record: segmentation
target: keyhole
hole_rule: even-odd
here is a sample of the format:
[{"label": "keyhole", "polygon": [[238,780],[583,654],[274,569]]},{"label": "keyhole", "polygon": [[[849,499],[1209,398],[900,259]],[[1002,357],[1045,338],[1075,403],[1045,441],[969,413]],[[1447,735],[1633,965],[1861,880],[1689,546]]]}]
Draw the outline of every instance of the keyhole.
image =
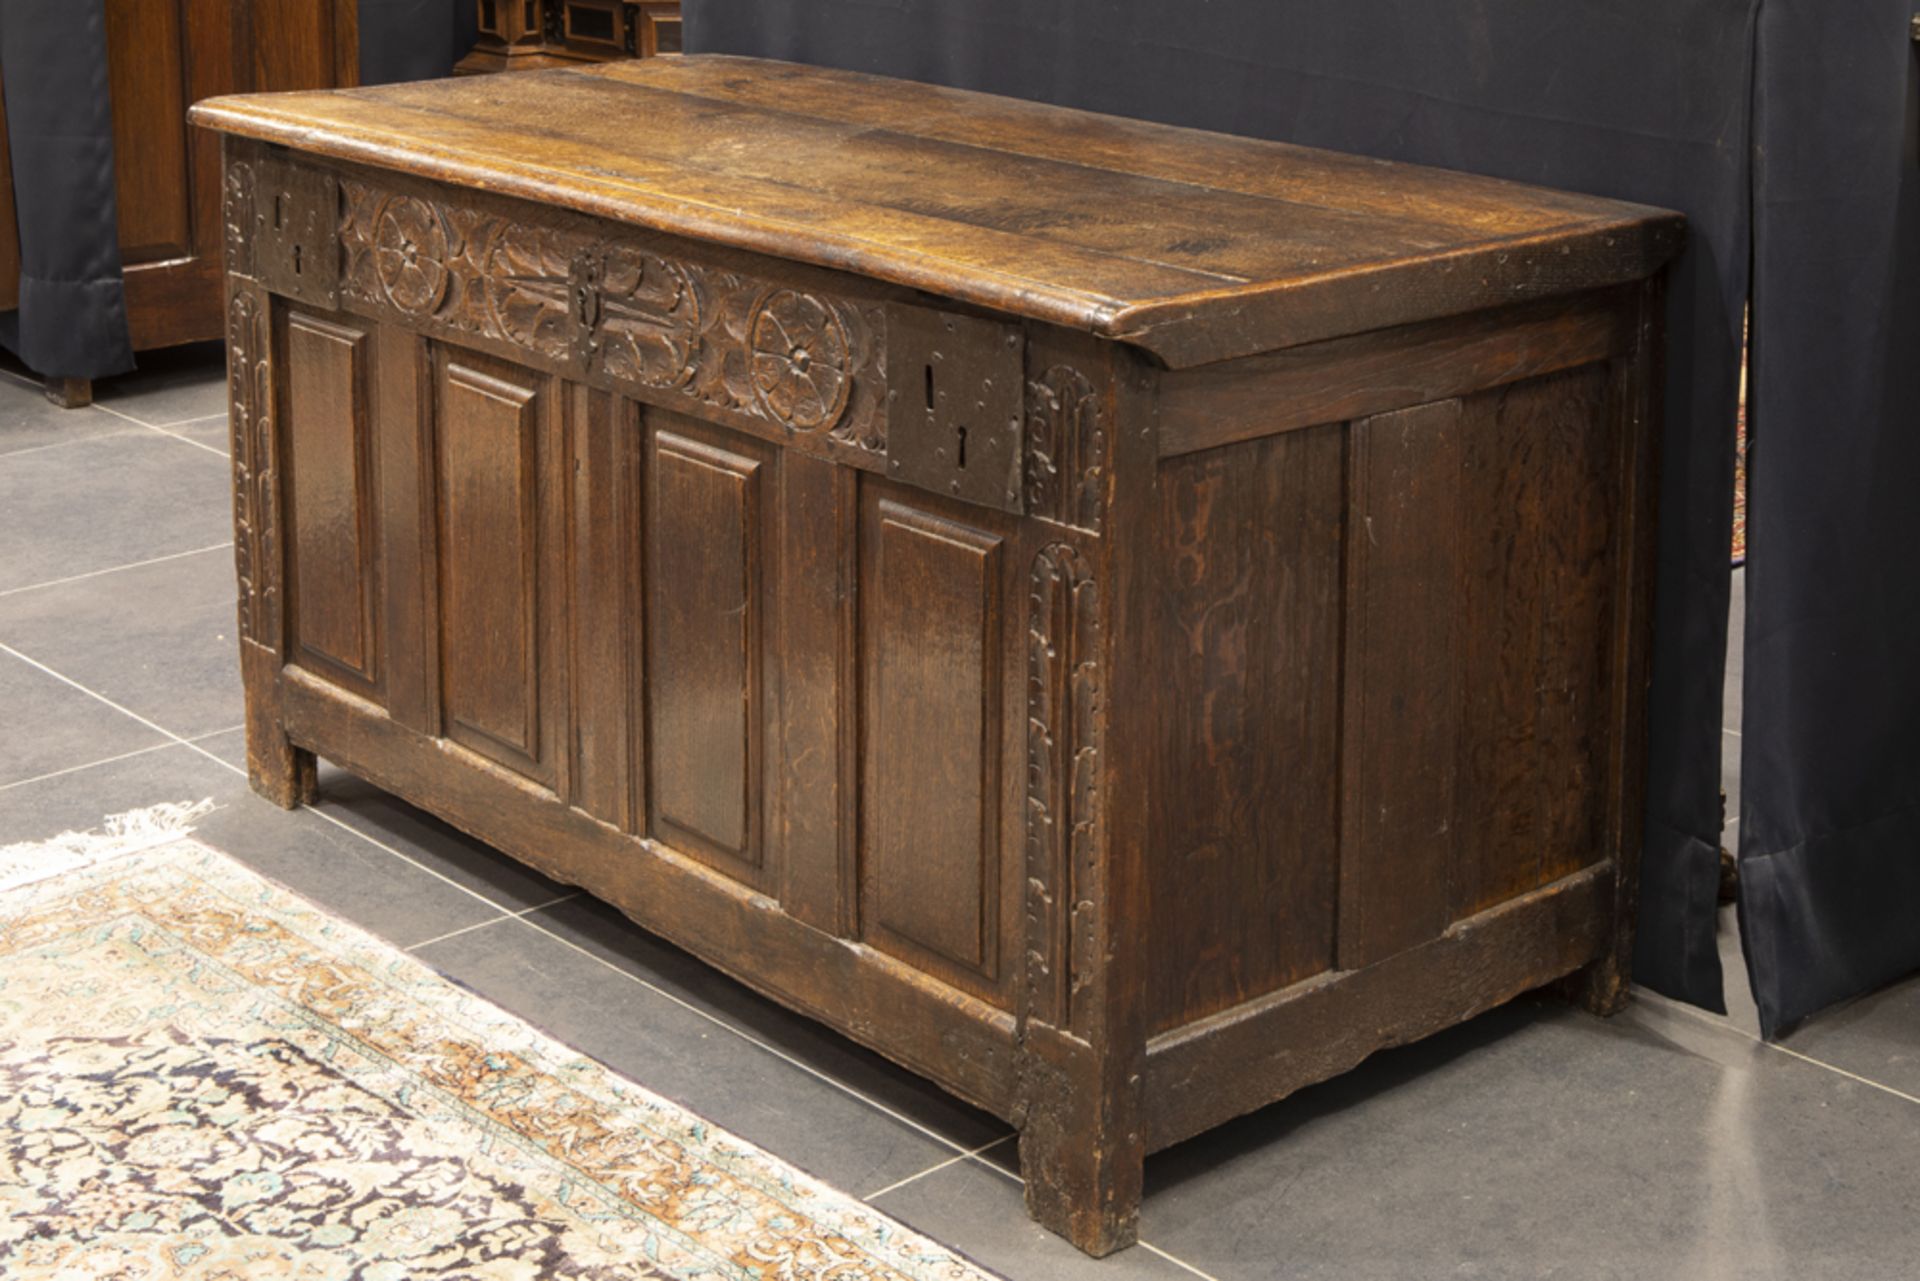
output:
[{"label": "keyhole", "polygon": [[967,438],[968,430],[964,425],[957,427],[957,462],[959,469],[965,470],[967,466]]},{"label": "keyhole", "polygon": [[935,405],[934,380],[934,372],[933,367],[930,363],[925,366],[924,374],[925,378],[925,402],[927,410],[931,412]]},{"label": "keyhole", "polygon": [[302,261],[303,253],[301,245],[295,244],[292,248],[292,262],[294,275],[302,275],[303,265]]}]

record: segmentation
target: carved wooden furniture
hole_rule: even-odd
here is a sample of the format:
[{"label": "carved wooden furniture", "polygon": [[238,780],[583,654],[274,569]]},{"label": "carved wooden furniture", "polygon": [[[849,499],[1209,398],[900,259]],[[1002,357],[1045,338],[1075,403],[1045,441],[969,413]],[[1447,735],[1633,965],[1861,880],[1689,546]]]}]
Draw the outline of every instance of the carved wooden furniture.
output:
[{"label": "carved wooden furniture", "polygon": [[[135,351],[213,339],[224,333],[220,160],[217,140],[187,127],[186,109],[200,98],[237,92],[322,88],[358,84],[358,0],[106,0],[105,15],[113,114],[119,240],[125,272],[127,316]],[[19,266],[11,169],[0,164],[0,302],[0,310],[17,305]],[[90,402],[92,389],[85,380],[61,379],[49,381],[49,394],[69,407]],[[0,137],[4,137],[4,110],[0,107]]]},{"label": "carved wooden furniture", "polygon": [[534,70],[618,59],[651,57],[682,52],[681,0],[476,0],[479,37],[474,49],[455,66],[455,75]]},{"label": "carved wooden furniture", "polygon": [[1018,1125],[1032,1213],[1096,1254],[1133,1240],[1143,1156],[1553,979],[1599,1012],[1624,1001],[1639,837],[1659,270],[1682,239],[1677,215],[1479,179],[793,65],[695,56],[524,76],[204,103],[195,116],[227,139],[233,454],[249,759],[256,789],[286,805],[312,797],[316,752],[623,909],[638,922]]}]

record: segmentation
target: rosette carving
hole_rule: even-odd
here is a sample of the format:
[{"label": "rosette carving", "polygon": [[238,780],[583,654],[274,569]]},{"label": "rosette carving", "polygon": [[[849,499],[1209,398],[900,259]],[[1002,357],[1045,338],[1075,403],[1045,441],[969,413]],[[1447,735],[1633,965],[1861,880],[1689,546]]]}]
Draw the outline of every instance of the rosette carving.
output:
[{"label": "rosette carving", "polygon": [[751,379],[762,404],[771,418],[803,432],[835,424],[846,407],[852,384],[850,364],[852,347],[846,324],[827,302],[792,290],[776,290],[759,303],[749,332]]},{"label": "rosette carving", "polygon": [[447,230],[433,206],[418,198],[402,197],[388,201],[379,216],[374,242],[375,269],[388,300],[403,312],[418,315],[433,313],[445,298],[451,275],[447,267],[448,245]]}]

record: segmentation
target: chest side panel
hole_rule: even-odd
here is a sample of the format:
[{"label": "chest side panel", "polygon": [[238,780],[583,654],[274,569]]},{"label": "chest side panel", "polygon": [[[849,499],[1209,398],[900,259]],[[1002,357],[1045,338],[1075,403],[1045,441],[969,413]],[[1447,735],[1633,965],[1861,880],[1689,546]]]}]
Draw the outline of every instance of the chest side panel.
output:
[{"label": "chest side panel", "polygon": [[[1155,787],[1152,922],[1157,956],[1152,1025],[1163,1033],[1317,978],[1354,973],[1436,940],[1459,924],[1610,859],[1608,807],[1624,732],[1617,698],[1625,532],[1618,488],[1635,429],[1619,403],[1621,354],[1635,331],[1627,300],[1607,295],[1552,317],[1533,309],[1463,322],[1455,339],[1434,328],[1329,348],[1327,377],[1313,380],[1310,353],[1221,374],[1210,387],[1176,380],[1163,404],[1162,445],[1185,451],[1204,438],[1233,441],[1163,460],[1154,633],[1170,731]],[[1403,382],[1374,381],[1375,413],[1318,424],[1290,388],[1316,388],[1330,408],[1347,404],[1354,361],[1387,369],[1403,336],[1412,363]],[[1556,977],[1560,961],[1512,956],[1510,980],[1531,985]],[[1475,389],[1422,401],[1422,386]],[[1378,402],[1400,384],[1405,408]]]}]

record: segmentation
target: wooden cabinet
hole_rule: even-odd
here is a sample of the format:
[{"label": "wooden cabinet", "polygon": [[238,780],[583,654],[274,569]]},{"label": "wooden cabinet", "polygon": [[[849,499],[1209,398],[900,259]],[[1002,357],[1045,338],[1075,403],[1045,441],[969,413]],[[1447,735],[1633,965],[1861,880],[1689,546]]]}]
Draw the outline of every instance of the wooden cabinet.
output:
[{"label": "wooden cabinet", "polygon": [[[136,351],[216,338],[223,334],[221,176],[218,140],[187,125],[187,109],[202,98],[235,92],[322,88],[358,84],[357,0],[105,0],[120,245],[125,272],[128,321]],[[0,301],[16,298],[19,267],[10,169],[0,168],[0,238]]]},{"label": "wooden cabinet", "polygon": [[455,66],[455,75],[534,70],[626,58],[645,58],[682,52],[681,0],[471,0],[477,10],[477,45]]},{"label": "wooden cabinet", "polygon": [[1625,1000],[1640,815],[1660,268],[1680,243],[1678,217],[1632,206],[818,69],[696,57],[518,77],[206,104],[198,118],[229,136],[230,251],[236,529],[250,764],[256,788],[284,804],[312,796],[315,752],[410,798],[1019,1126],[1029,1208],[1096,1254],[1133,1240],[1143,1156],[1550,980],[1602,1013]]}]

